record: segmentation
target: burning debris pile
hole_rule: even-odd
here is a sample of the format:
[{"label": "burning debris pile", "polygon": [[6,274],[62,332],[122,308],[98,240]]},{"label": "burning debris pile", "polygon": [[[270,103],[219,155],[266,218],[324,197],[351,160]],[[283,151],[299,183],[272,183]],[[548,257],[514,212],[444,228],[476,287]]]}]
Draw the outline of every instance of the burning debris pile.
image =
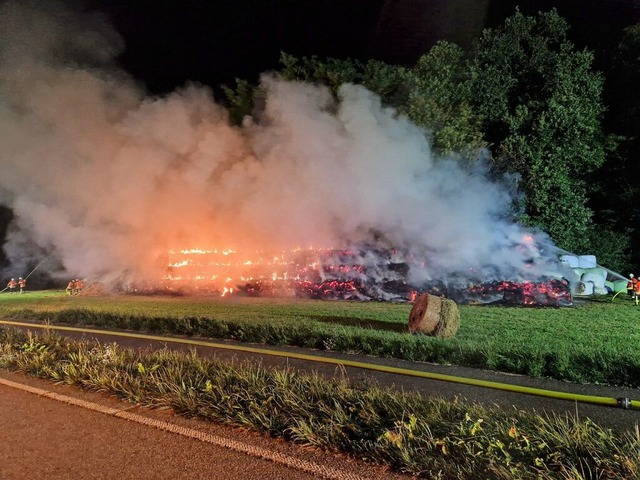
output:
[{"label": "burning debris pile", "polygon": [[[516,177],[493,175],[485,151],[472,163],[432,152],[430,134],[361,85],[345,84],[334,91],[325,86],[286,80],[272,73],[260,76],[261,106],[240,125],[230,125],[228,111],[207,87],[191,82],[163,96],[150,96],[140,83],[116,66],[123,47],[121,36],[102,18],[72,9],[62,2],[18,1],[0,3],[0,99],[0,151],[0,204],[13,212],[2,247],[10,265],[5,273],[25,270],[30,261],[51,254],[50,273],[53,278],[80,277],[103,283],[106,288],[148,293],[206,292],[220,294],[299,296],[309,298],[408,301],[424,291],[460,302],[497,302],[555,305],[571,301],[563,285],[546,281],[559,271],[549,236],[517,224],[511,211],[517,188]],[[178,246],[234,245],[238,250],[179,250]],[[348,247],[291,250],[297,244]]]},{"label": "burning debris pile", "polygon": [[417,291],[407,283],[408,265],[397,251],[385,251],[362,247],[347,249],[298,249],[272,254],[261,252],[242,254],[234,250],[205,250],[199,249],[170,251],[168,255],[168,267],[162,281],[165,289],[178,290],[215,291],[221,295],[240,294],[251,296],[292,296],[306,298],[341,300],[351,299],[360,300],[406,301],[411,299]]},{"label": "burning debris pile", "polygon": [[249,255],[230,249],[224,250],[210,249],[173,250],[168,253],[166,272],[159,284],[133,284],[127,290],[132,293],[168,293],[191,292],[213,293],[222,296],[234,295],[270,297],[293,297],[314,299],[407,302],[424,293],[449,298],[460,304],[467,303],[550,306],[566,306],[572,304],[569,282],[553,278],[540,278],[535,281],[484,281],[478,277],[472,281],[470,273],[451,275],[448,281],[438,280],[417,281],[413,278],[425,278],[425,263],[418,261],[409,254],[396,249],[383,249],[365,245],[345,249],[298,249],[269,255],[263,252],[255,252]]},{"label": "burning debris pile", "polygon": [[511,281],[491,282],[471,286],[465,290],[454,293],[451,297],[461,303],[496,303],[510,305],[545,306],[572,306],[572,296],[569,282],[563,279],[554,279],[542,278],[536,281],[515,282]]}]

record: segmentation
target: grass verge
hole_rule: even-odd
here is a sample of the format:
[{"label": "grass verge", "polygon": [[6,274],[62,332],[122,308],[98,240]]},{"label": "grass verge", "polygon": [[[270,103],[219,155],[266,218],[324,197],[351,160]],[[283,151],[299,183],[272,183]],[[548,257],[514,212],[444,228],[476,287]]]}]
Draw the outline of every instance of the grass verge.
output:
[{"label": "grass verge", "polygon": [[359,459],[391,466],[395,470],[430,479],[560,479],[569,480],[638,478],[640,471],[640,434],[616,434],[590,421],[571,417],[544,417],[521,411],[510,411],[471,404],[426,398],[416,394],[399,393],[369,385],[361,385],[247,363],[229,363],[171,351],[140,352],[110,344],[91,342],[73,342],[47,332],[37,335],[0,327],[0,368],[23,371],[30,375],[110,393],[140,405],[155,408],[170,408],[181,414],[248,427],[301,444],[347,453]]},{"label": "grass verge", "polygon": [[456,338],[446,339],[407,334],[406,328],[411,305],[368,302],[337,302],[272,299],[232,299],[113,296],[97,297],[68,297],[58,292],[7,295],[0,298],[0,315],[6,318],[26,319],[65,324],[235,340],[276,345],[288,345],[419,361],[467,366],[538,377],[545,377],[574,382],[640,388],[640,309],[631,302],[588,301],[571,308],[529,308],[482,306],[460,306],[461,324]]}]

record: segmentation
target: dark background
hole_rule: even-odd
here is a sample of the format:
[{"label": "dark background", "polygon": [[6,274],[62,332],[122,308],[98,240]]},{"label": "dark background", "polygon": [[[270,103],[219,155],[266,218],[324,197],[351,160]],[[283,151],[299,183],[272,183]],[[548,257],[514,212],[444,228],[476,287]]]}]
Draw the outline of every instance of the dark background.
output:
[{"label": "dark background", "polygon": [[597,65],[606,68],[609,50],[618,43],[623,28],[640,21],[640,0],[406,0],[87,0],[85,9],[105,12],[125,41],[126,49],[117,61],[123,68],[145,83],[151,93],[166,93],[190,80],[216,87],[223,83],[230,85],[238,78],[255,81],[260,73],[277,67],[281,50],[296,56],[310,56],[365,59],[373,58],[390,63],[410,66],[438,40],[447,39],[468,48],[485,27],[498,26],[518,8],[527,15],[554,8],[569,22],[571,38],[578,48],[588,47],[596,53]]},{"label": "dark background", "polygon": [[[570,38],[578,48],[588,48],[595,53],[595,68],[607,71],[612,49],[619,41],[623,28],[640,22],[640,0],[420,0],[72,0],[83,10],[103,12],[124,39],[125,48],[116,61],[118,65],[144,84],[150,94],[161,95],[192,81],[210,86],[220,99],[220,84],[233,86],[236,78],[256,82],[260,73],[278,68],[280,51],[300,57],[309,56],[382,60],[388,63],[410,66],[439,40],[446,39],[469,49],[485,27],[497,27],[518,9],[529,16],[553,8],[570,23]],[[7,227],[13,216],[10,209],[0,206],[0,243],[4,243]],[[7,265],[4,253],[0,248],[0,265]]]}]

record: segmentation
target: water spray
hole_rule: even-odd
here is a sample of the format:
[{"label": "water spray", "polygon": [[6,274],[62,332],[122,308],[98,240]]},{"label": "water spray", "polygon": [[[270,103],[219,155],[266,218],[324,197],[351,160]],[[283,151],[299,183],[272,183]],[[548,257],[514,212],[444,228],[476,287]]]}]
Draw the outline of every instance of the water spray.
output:
[{"label": "water spray", "polygon": [[[50,255],[46,257],[26,276],[24,278],[25,282],[42,264],[44,264],[50,257]],[[0,293],[2,293],[8,289],[8,286],[1,290],[0,289]]]},{"label": "water spray", "polygon": [[36,270],[50,258],[50,255],[49,255],[36,266],[25,278],[24,276],[24,280],[27,280]]}]

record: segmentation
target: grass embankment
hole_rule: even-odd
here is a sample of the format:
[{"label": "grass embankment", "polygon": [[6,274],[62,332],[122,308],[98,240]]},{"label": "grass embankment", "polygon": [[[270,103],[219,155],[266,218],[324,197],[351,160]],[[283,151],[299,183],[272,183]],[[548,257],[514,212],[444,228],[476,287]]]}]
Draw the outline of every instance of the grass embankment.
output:
[{"label": "grass embankment", "polygon": [[519,411],[510,411],[442,400],[427,399],[417,394],[406,394],[298,373],[285,369],[269,369],[245,363],[231,364],[167,350],[143,353],[111,345],[86,342],[74,343],[48,333],[38,336],[0,327],[0,368],[24,371],[29,374],[95,390],[109,392],[135,403],[156,408],[171,408],[182,414],[246,426],[299,443],[347,453],[358,458],[390,466],[399,471],[432,479],[475,480],[481,478],[504,479],[560,479],[569,480],[604,479],[629,480],[640,475],[640,433],[617,435],[587,420],[579,420],[572,417],[543,417]]},{"label": "grass embankment", "polygon": [[628,300],[585,301],[571,308],[533,308],[486,306],[460,306],[461,324],[455,339],[443,339],[407,334],[406,329],[411,305],[369,302],[333,302],[291,299],[109,296],[101,297],[67,297],[61,291],[1,296],[0,316],[97,327],[138,330],[161,334],[174,334],[227,339],[276,345],[288,345],[446,364],[453,364],[576,382],[640,387],[640,309]]}]

